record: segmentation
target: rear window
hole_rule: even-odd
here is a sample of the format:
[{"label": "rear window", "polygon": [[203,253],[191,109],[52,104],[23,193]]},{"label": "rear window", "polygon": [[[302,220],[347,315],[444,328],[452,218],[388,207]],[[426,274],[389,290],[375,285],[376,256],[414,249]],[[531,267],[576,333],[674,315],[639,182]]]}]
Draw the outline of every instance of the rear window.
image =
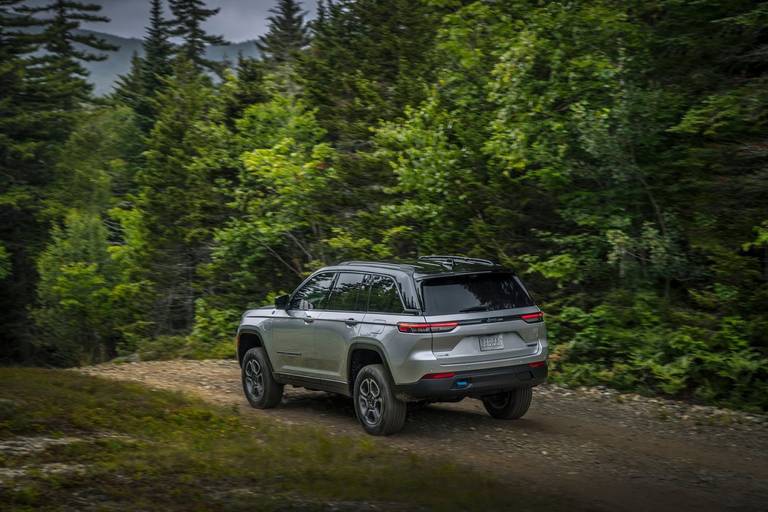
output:
[{"label": "rear window", "polygon": [[422,285],[423,298],[425,303],[425,315],[439,315],[520,308],[535,305],[530,297],[512,274],[489,273],[434,278],[425,280]]}]

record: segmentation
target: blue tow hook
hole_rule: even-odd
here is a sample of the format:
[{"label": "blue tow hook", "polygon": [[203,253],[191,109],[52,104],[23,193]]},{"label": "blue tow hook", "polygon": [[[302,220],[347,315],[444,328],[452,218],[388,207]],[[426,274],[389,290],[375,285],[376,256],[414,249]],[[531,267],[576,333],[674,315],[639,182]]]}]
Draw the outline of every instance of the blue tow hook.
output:
[{"label": "blue tow hook", "polygon": [[454,384],[455,387],[460,389],[465,388],[469,385],[469,383],[468,379],[459,379],[461,380],[456,380]]}]

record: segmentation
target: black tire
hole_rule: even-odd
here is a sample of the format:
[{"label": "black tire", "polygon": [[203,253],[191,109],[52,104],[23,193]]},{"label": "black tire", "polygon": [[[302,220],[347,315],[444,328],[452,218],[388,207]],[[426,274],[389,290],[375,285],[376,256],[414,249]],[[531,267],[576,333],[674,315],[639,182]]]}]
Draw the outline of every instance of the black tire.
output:
[{"label": "black tire", "polygon": [[241,379],[245,396],[252,407],[259,409],[275,408],[281,401],[283,393],[283,385],[278,383],[274,379],[266,352],[261,346],[247,350],[242,362]]},{"label": "black tire", "polygon": [[514,419],[518,419],[525,415],[528,410],[532,400],[532,387],[523,387],[511,391],[483,397],[482,401],[487,411],[493,418],[509,420]]},{"label": "black tire", "polygon": [[377,364],[364,366],[358,373],[355,380],[353,396],[355,413],[365,431],[370,434],[384,436],[399,432],[404,427],[407,411],[406,403],[396,398],[391,381],[383,365]]}]

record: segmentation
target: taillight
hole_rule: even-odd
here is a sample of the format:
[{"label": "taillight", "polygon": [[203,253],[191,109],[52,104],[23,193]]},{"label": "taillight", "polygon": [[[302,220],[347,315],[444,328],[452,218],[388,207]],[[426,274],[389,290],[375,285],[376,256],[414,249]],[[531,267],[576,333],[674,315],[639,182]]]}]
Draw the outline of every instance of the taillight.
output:
[{"label": "taillight", "polygon": [[422,379],[430,380],[441,379],[446,379],[451,378],[455,376],[455,372],[445,372],[443,373],[437,373],[427,374],[422,377]]},{"label": "taillight", "polygon": [[458,326],[458,322],[454,321],[452,322],[419,323],[401,322],[398,323],[398,331],[405,333],[412,333],[416,334],[427,333],[435,333],[450,332]]},{"label": "taillight", "polygon": [[543,316],[544,316],[543,312],[537,312],[535,313],[525,314],[521,315],[521,319],[528,323],[532,323],[539,322],[543,321]]}]

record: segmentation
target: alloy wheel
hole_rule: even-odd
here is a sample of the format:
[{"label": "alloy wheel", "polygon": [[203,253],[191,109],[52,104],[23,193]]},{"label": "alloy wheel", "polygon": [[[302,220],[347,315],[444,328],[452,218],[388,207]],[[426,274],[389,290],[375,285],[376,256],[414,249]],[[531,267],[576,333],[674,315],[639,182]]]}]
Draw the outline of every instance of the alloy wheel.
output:
[{"label": "alloy wheel", "polygon": [[257,400],[260,399],[264,392],[264,377],[261,364],[255,359],[250,359],[245,366],[246,386],[246,391],[252,398]]},{"label": "alloy wheel", "polygon": [[360,385],[358,403],[360,414],[364,421],[370,426],[375,426],[379,424],[381,420],[383,411],[383,399],[381,395],[381,390],[377,382],[372,378],[368,377],[363,380]]}]

